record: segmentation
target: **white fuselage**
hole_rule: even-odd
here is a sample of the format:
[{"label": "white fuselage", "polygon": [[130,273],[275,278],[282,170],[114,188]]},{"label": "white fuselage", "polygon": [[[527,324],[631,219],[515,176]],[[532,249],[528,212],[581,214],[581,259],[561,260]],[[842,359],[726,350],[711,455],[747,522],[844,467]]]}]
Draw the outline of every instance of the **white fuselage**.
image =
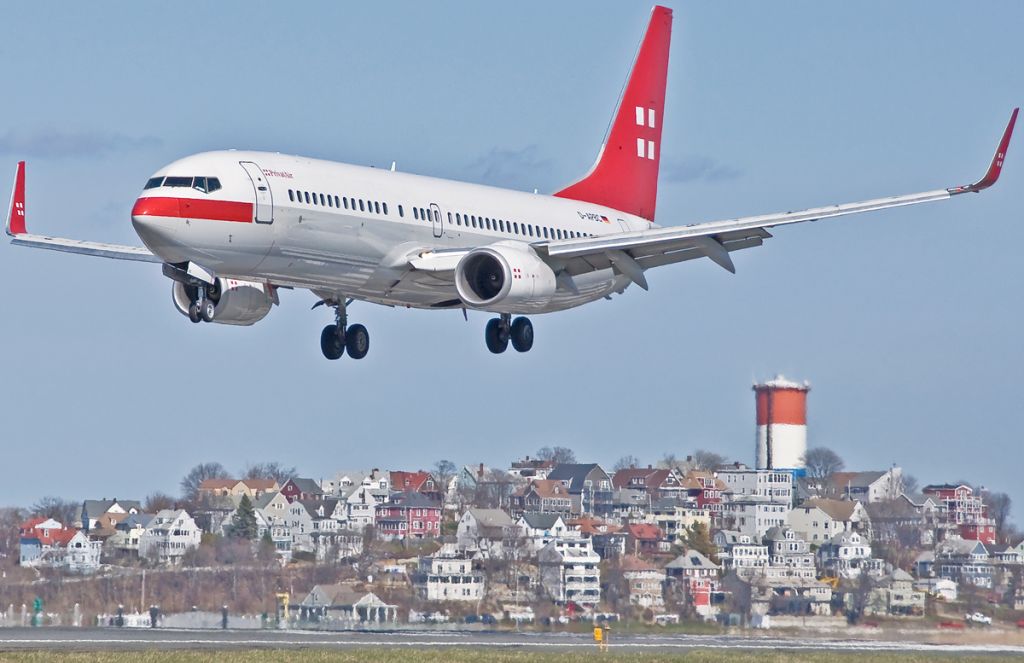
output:
[{"label": "white fuselage", "polygon": [[[428,308],[463,307],[450,272],[412,270],[408,259],[429,251],[464,250],[502,242],[520,242],[524,246],[577,237],[597,236],[652,228],[651,222],[598,204],[320,160],[263,152],[222,151],[198,154],[176,161],[154,174],[154,178],[216,177],[221,187],[208,193],[192,187],[158,185],[144,190],[131,213],[135,229],[149,249],[169,263],[193,262],[222,276],[308,289],[326,298],[347,297],[384,304]],[[623,290],[630,281],[609,268],[575,278],[575,293],[561,287],[547,302],[509,311],[499,304],[486,310],[505,313],[540,313],[570,308]]]}]

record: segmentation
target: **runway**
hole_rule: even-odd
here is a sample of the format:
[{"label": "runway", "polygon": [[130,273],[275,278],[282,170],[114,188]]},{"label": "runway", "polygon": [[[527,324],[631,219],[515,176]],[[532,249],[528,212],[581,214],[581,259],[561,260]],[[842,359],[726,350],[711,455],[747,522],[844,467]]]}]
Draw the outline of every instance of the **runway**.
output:
[{"label": "runway", "polygon": [[[269,649],[450,648],[522,649],[594,649],[594,644],[589,634],[492,632],[460,633],[429,631],[355,632],[335,632],[259,630],[176,630],[37,628],[0,628],[0,651],[46,650],[51,651],[81,651],[210,650]],[[621,635],[613,633],[610,647],[621,651],[680,652],[702,649],[834,651],[876,651],[963,654],[967,653],[1024,656],[1024,647],[1007,645],[941,645],[907,642],[839,639],[821,639],[719,635]]]}]

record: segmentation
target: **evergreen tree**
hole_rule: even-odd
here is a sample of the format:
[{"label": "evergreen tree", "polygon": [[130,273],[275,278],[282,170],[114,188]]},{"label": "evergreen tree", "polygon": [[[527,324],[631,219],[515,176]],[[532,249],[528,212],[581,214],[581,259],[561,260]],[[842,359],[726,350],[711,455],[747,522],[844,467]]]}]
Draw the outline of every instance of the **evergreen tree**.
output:
[{"label": "evergreen tree", "polygon": [[228,528],[228,535],[233,538],[245,539],[251,541],[257,538],[258,530],[258,526],[254,508],[251,501],[247,495],[243,495],[236,511]]},{"label": "evergreen tree", "polygon": [[711,538],[707,525],[702,522],[696,522],[688,529],[683,537],[683,542],[687,549],[696,550],[713,562],[718,564],[718,551]]}]

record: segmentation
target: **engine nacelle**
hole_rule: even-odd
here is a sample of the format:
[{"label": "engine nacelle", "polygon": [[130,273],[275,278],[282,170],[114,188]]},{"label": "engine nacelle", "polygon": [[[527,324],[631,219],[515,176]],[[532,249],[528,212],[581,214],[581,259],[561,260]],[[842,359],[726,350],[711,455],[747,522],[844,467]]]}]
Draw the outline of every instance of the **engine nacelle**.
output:
[{"label": "engine nacelle", "polygon": [[557,287],[556,276],[553,271],[530,247],[514,242],[500,242],[476,249],[463,256],[455,270],[455,283],[460,298],[470,307],[491,309],[500,303],[505,312],[527,312],[545,306],[554,295]]},{"label": "engine nacelle", "polygon": [[[215,304],[215,313],[213,322],[224,324],[247,326],[254,324],[266,316],[275,302],[275,297],[269,285],[254,282],[217,278],[215,285],[208,289],[208,296]],[[172,296],[175,307],[185,316],[189,316],[189,307],[195,296],[195,288],[176,281],[172,288]]]}]

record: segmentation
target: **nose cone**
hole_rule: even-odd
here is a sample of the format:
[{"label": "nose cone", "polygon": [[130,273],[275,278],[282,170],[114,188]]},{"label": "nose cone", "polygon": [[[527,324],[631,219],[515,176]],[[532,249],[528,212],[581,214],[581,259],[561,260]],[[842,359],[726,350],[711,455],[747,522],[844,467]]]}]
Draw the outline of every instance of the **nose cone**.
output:
[{"label": "nose cone", "polygon": [[179,218],[179,204],[177,200],[153,197],[143,197],[138,199],[133,207],[131,215],[133,227],[144,244],[153,252],[169,262],[177,262],[183,260],[182,247],[183,220]]}]

